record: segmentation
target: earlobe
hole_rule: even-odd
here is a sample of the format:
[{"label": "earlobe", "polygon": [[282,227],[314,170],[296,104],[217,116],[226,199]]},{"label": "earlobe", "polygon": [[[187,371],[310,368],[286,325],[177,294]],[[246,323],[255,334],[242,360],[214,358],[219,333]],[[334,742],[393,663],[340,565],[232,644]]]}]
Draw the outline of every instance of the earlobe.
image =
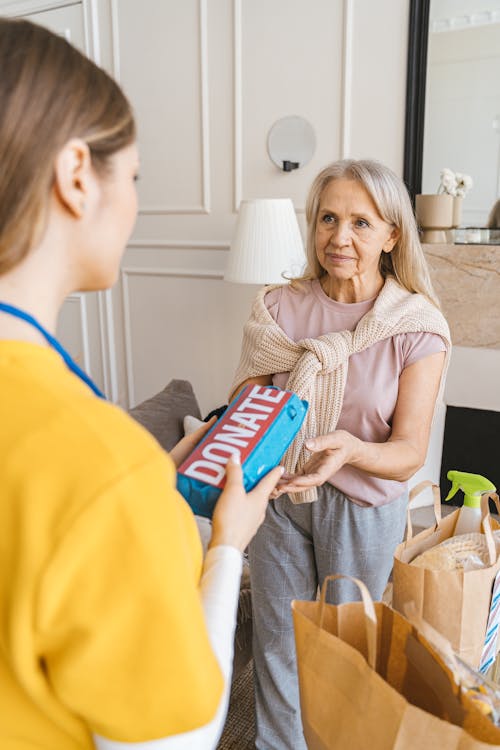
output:
[{"label": "earlobe", "polygon": [[54,170],[54,187],[55,193],[61,204],[74,218],[81,219],[84,214],[92,179],[92,170],[90,152],[87,144],[82,139],[70,139],[60,151],[56,158]]},{"label": "earlobe", "polygon": [[391,233],[391,234],[383,246],[382,251],[388,254],[391,253],[394,247],[398,241],[400,237],[400,229],[394,228]]}]

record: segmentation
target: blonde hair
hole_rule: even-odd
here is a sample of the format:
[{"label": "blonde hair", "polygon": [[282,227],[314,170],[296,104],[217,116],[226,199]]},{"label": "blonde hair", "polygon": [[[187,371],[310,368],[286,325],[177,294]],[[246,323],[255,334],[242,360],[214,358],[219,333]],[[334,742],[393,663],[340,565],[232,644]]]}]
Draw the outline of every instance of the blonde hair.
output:
[{"label": "blonde hair", "polygon": [[37,242],[45,224],[45,217],[54,176],[54,163],[58,152],[71,137],[81,137],[88,145],[93,166],[101,175],[108,171],[110,156],[135,141],[135,124],[130,105],[117,83],[108,75],[61,37],[26,20],[0,18],[0,275],[17,265]]},{"label": "blonde hair", "polygon": [[390,254],[381,252],[379,269],[383,277],[393,276],[401,286],[413,293],[421,293],[439,309],[439,303],[431,282],[427,263],[419,239],[417,225],[408,193],[404,184],[391,169],[374,160],[357,160],[347,159],[331,163],[319,173],[311,185],[306,205],[307,235],[306,249],[307,261],[306,270],[302,276],[291,281],[292,286],[297,286],[302,281],[321,278],[326,272],[319,263],[316,252],[315,238],[317,221],[322,193],[330,182],[337,179],[355,180],[363,186],[373,201],[382,219],[399,230],[400,235]]}]

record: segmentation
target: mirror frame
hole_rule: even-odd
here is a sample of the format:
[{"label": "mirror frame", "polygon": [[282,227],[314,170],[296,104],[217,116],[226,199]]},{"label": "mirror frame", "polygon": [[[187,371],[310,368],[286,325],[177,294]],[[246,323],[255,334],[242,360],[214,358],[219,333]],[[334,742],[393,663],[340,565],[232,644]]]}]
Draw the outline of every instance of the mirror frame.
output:
[{"label": "mirror frame", "polygon": [[413,201],[416,194],[421,193],[422,183],[425,107],[425,99],[430,0],[410,0],[406,93],[405,136],[403,178]]}]

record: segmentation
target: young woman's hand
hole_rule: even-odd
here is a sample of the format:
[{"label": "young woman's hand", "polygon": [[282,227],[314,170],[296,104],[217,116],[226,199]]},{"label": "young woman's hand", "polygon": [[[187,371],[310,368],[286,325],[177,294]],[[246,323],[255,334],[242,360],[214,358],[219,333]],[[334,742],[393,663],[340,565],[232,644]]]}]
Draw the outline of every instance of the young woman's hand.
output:
[{"label": "young woman's hand", "polygon": [[220,545],[227,545],[235,547],[241,551],[246,548],[264,519],[269,498],[283,472],[283,468],[279,466],[271,470],[250,492],[246,493],[243,486],[243,478],[241,466],[230,459],[227,464],[226,475],[226,484],[217,502],[212,520],[212,535],[209,547]]},{"label": "young woman's hand", "polygon": [[313,454],[304,466],[300,473],[284,475],[281,479],[272,497],[277,497],[284,492],[288,494],[298,492],[308,488],[322,485],[345,464],[352,462],[356,454],[360,440],[345,430],[341,430],[306,440],[305,447]]},{"label": "young woman's hand", "polygon": [[190,434],[185,436],[170,450],[169,454],[177,469],[181,464],[190,454],[208,431],[214,424],[217,418],[214,415],[208,422],[203,424]]}]

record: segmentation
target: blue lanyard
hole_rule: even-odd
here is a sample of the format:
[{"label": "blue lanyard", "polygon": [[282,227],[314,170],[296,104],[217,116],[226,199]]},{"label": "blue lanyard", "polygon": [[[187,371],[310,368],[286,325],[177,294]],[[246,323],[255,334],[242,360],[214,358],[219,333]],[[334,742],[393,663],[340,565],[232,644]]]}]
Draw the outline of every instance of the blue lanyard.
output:
[{"label": "blue lanyard", "polygon": [[89,386],[94,393],[101,398],[105,399],[104,395],[91,379],[78,365],[58,341],[55,337],[54,337],[32,316],[26,312],[14,306],[0,302],[0,310],[6,313],[23,320],[38,330],[44,337],[52,348],[58,352],[70,370]]}]

